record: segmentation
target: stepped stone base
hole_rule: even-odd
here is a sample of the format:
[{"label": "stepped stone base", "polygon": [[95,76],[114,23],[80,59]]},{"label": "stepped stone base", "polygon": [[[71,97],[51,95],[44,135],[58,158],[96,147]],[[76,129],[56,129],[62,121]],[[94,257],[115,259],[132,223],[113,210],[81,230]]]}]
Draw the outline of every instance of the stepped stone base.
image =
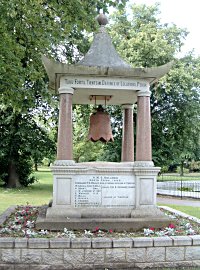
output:
[{"label": "stepped stone base", "polygon": [[90,209],[88,212],[88,209],[83,209],[78,211],[79,216],[76,217],[76,212],[71,210],[66,211],[66,208],[61,216],[62,210],[58,211],[56,216],[54,209],[52,212],[52,216],[46,214],[52,209],[49,208],[43,209],[40,213],[36,223],[36,228],[41,229],[54,230],[52,231],[62,230],[65,228],[72,230],[93,230],[98,226],[102,231],[103,229],[107,230],[111,229],[115,231],[136,231],[141,229],[150,227],[159,228],[169,225],[170,219],[162,213],[157,207],[149,209],[142,210],[127,209],[122,211],[122,209],[108,209]]},{"label": "stepped stone base", "polygon": [[152,227],[158,228],[169,225],[170,221],[156,206],[156,177],[160,168],[154,167],[152,162],[141,161],[133,163],[133,162],[116,163],[110,162],[96,162],[64,164],[60,161],[57,161],[52,168],[54,178],[53,195],[53,200],[51,204],[48,208],[41,212],[36,225],[38,229],[59,230],[68,229],[79,230],[83,229],[94,230],[97,225],[100,229],[121,231],[125,230],[130,231],[136,231],[143,228]]}]

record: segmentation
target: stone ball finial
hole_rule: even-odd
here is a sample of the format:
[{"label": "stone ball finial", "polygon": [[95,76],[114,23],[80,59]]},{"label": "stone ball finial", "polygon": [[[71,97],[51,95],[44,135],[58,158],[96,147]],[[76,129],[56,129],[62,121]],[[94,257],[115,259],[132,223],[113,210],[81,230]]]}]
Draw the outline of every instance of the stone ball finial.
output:
[{"label": "stone ball finial", "polygon": [[98,18],[96,18],[98,23],[99,23],[100,26],[106,26],[104,25],[108,24],[108,19],[105,14],[101,13],[96,17]]}]

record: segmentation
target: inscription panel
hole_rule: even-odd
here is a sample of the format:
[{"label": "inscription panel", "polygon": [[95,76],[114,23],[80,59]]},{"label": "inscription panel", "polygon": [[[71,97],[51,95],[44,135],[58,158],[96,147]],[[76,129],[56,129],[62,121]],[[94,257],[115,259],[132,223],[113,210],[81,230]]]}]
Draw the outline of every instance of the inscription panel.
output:
[{"label": "inscription panel", "polygon": [[145,80],[138,79],[120,78],[115,78],[99,77],[79,76],[66,76],[62,78],[61,79],[61,85],[63,85],[74,88],[84,88],[88,89],[92,88],[105,89],[118,89],[135,90],[139,90],[148,91],[149,89],[149,85],[147,81]]},{"label": "inscription panel", "polygon": [[90,175],[80,176],[75,178],[74,187],[74,207],[114,207],[118,208],[123,207],[133,207],[135,204],[135,182],[133,176],[114,176]]}]

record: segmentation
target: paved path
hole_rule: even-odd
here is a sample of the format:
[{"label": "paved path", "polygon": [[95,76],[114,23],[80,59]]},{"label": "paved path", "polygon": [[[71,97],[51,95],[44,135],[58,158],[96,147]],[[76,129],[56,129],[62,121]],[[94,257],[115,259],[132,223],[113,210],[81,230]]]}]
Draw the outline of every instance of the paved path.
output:
[{"label": "paved path", "polygon": [[173,197],[169,197],[157,196],[157,203],[162,204],[171,204],[178,205],[189,206],[193,206],[200,207],[200,199],[193,200],[189,199],[182,199],[182,200],[179,198]]}]

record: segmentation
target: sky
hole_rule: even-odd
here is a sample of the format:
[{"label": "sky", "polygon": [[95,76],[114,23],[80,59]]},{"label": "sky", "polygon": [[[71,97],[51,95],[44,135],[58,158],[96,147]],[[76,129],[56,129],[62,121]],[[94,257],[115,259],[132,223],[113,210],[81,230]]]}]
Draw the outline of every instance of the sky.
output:
[{"label": "sky", "polygon": [[200,0],[144,0],[130,0],[129,2],[131,3],[151,5],[156,3],[160,3],[160,15],[161,23],[172,23],[176,24],[179,28],[186,28],[189,33],[185,41],[185,45],[182,49],[182,55],[189,51],[193,49],[196,56],[200,56]]}]

